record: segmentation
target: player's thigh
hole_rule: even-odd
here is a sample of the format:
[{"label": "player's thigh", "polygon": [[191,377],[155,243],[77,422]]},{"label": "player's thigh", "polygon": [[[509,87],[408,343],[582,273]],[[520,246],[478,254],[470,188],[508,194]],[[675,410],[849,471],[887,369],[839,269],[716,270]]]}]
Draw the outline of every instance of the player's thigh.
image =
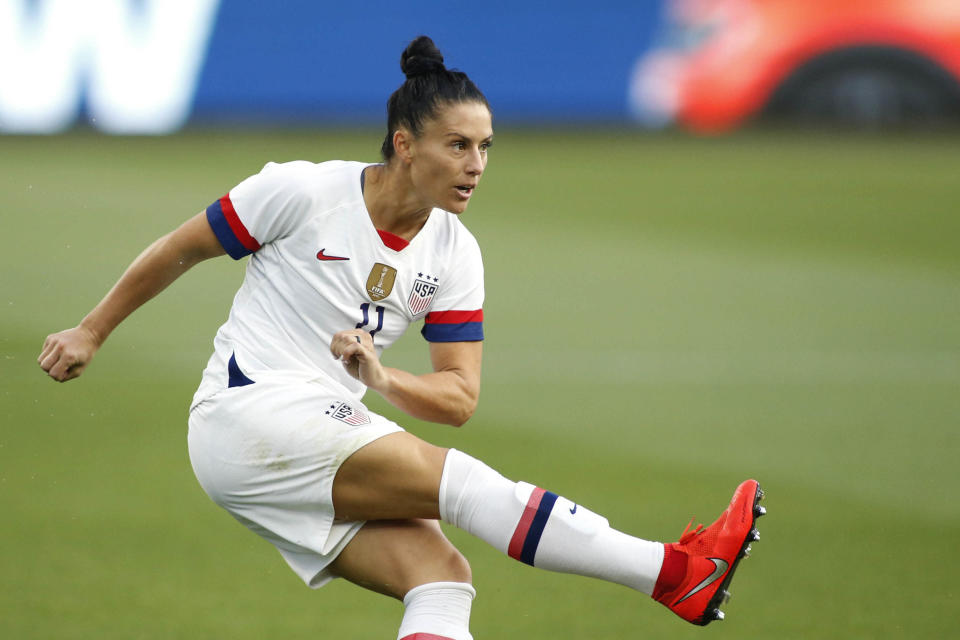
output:
[{"label": "player's thigh", "polygon": [[410,519],[367,522],[329,567],[332,573],[370,590],[400,599],[411,589],[420,585],[435,582],[471,582],[471,572],[468,562],[443,534],[436,520]]},{"label": "player's thigh", "polygon": [[380,438],[360,448],[342,463],[335,476],[332,493],[334,510],[338,520],[371,520],[421,518],[439,519],[439,489],[447,449],[432,445],[407,432],[397,432]]}]

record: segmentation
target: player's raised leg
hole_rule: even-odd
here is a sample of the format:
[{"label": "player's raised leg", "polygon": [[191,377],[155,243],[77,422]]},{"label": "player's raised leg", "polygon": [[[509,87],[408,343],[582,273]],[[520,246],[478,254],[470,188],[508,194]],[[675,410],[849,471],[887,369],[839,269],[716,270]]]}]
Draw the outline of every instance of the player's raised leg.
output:
[{"label": "player's raised leg", "polygon": [[544,569],[593,577],[625,585],[651,595],[662,564],[664,549],[662,544],[633,537],[611,528],[605,518],[561,496],[524,482],[512,482],[485,464],[453,448],[447,455],[439,495],[441,518],[479,537],[516,560]]},{"label": "player's raised leg", "polygon": [[398,636],[399,640],[472,640],[469,630],[469,620],[474,591],[471,585],[471,572],[468,562],[443,535],[436,520],[368,521],[330,567],[333,573],[371,590],[400,599],[404,602],[405,610]]},{"label": "player's raised leg", "polygon": [[594,577],[628,586],[654,597],[686,620],[701,626],[724,616],[718,607],[729,595],[728,587],[739,560],[747,554],[750,541],[760,538],[754,527],[755,518],[766,513],[757,503],[763,495],[756,480],[741,483],[728,507],[712,526],[685,532],[678,543],[666,545],[633,537],[611,528],[606,519],[556,494],[523,482],[513,483],[483,463],[459,451],[450,450],[446,458],[439,495],[440,511],[443,519],[476,535],[516,559],[539,568]]},{"label": "player's raised leg", "polygon": [[[438,449],[404,432],[382,438],[356,452],[341,468],[334,485],[334,505],[339,514],[342,507],[350,519],[365,519],[406,516],[442,519],[477,536],[513,558],[542,569],[588,576],[615,582],[656,597],[683,618],[701,625],[720,616],[713,611],[727,586],[741,554],[752,536],[754,514],[747,519],[743,507],[748,503],[752,515],[760,488],[754,483],[740,489],[729,507],[712,527],[685,534],[680,542],[669,546],[633,537],[610,527],[606,519],[583,506],[531,484],[510,481],[484,463],[458,451]],[[693,593],[680,593],[687,584]],[[745,498],[753,487],[754,497]],[[708,564],[712,569],[701,575]]]}]

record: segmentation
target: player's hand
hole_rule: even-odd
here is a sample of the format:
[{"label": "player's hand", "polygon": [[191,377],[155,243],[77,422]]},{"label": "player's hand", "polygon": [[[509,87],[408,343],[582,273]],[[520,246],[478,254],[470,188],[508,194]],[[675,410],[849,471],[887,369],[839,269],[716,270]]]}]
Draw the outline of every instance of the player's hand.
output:
[{"label": "player's hand", "polygon": [[381,363],[373,343],[373,339],[368,332],[358,329],[353,329],[337,333],[332,340],[330,349],[334,358],[339,359],[348,373],[372,389],[377,390],[382,389],[388,381],[388,375]]},{"label": "player's hand", "polygon": [[99,348],[100,344],[93,333],[87,329],[80,326],[49,335],[44,342],[41,353],[38,358],[38,364],[52,379],[62,382],[78,377],[84,370]]}]

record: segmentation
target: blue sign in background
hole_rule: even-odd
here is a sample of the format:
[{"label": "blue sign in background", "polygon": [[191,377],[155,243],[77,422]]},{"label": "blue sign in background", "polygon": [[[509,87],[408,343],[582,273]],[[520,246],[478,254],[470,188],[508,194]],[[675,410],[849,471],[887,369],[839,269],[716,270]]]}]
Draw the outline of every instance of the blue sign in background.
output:
[{"label": "blue sign in background", "polygon": [[488,97],[500,123],[624,122],[629,120],[628,89],[631,68],[650,43],[660,11],[661,1],[615,1],[586,3],[567,0],[540,3],[506,2],[466,3],[433,1],[408,3],[378,1],[358,3],[293,0],[270,3],[255,1],[225,0],[220,5],[194,99],[192,118],[195,122],[378,123],[384,118],[386,97],[404,80],[398,62],[404,46],[419,34],[431,35],[445,56],[448,65],[466,71]]}]

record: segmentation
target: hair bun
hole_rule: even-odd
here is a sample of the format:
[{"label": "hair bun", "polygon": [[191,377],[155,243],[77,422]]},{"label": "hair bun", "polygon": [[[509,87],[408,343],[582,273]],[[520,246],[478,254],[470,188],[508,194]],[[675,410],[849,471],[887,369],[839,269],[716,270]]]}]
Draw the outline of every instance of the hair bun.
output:
[{"label": "hair bun", "polygon": [[407,79],[439,72],[446,70],[443,56],[432,40],[426,36],[419,36],[410,43],[404,51],[401,57],[401,68]]}]

